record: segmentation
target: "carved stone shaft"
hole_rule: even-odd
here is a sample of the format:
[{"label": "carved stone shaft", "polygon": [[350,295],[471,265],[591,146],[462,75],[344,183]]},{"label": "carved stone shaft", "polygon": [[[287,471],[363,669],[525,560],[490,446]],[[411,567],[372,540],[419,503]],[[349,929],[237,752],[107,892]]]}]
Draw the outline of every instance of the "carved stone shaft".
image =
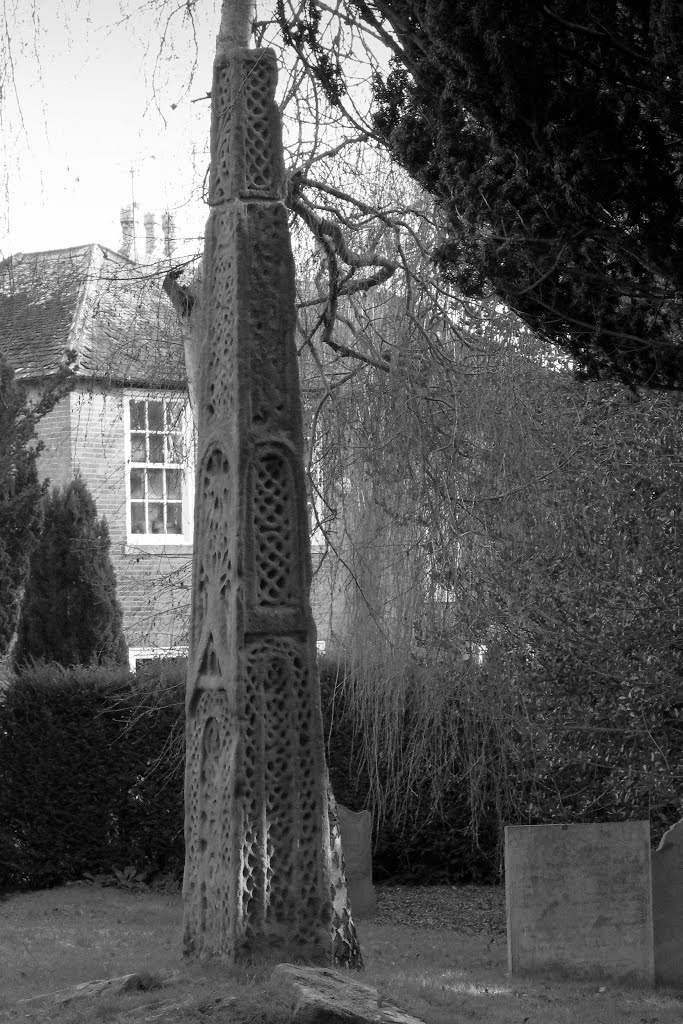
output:
[{"label": "carved stone shaft", "polygon": [[331,876],[327,782],[316,660],[315,631],[309,605],[310,565],[301,416],[295,344],[294,268],[287,219],[279,115],[274,100],[277,71],[272,51],[237,49],[216,58],[213,87],[211,211],[206,230],[198,407],[198,465],[191,639],[187,686],[186,855],[184,886],[184,945],[186,954],[240,957],[273,948],[317,962],[330,962],[353,929],[344,895]]}]

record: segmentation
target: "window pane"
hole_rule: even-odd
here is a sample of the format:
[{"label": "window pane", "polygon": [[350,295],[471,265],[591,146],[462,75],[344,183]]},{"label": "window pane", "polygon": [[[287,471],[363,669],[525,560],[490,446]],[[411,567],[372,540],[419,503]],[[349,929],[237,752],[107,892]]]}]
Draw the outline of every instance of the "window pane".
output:
[{"label": "window pane", "polygon": [[185,462],[185,448],[183,435],[177,434],[172,434],[167,437],[167,447],[168,455],[167,462],[181,464]]},{"label": "window pane", "polygon": [[170,534],[182,534],[182,503],[169,503],[167,507],[167,532]]},{"label": "window pane", "polygon": [[144,470],[138,469],[132,469],[130,473],[130,483],[131,499],[144,499],[145,495],[144,490],[144,479],[145,475]]},{"label": "window pane", "polygon": [[131,461],[136,462],[146,462],[145,439],[145,434],[135,433],[131,433]]},{"label": "window pane", "polygon": [[182,484],[182,474],[180,470],[166,470],[166,495],[169,500],[174,499],[179,500],[182,496],[181,488]]},{"label": "window pane", "polygon": [[131,503],[131,532],[134,534],[141,534],[145,533],[145,508],[144,503]]},{"label": "window pane", "polygon": [[147,473],[148,493],[148,497],[150,500],[155,499],[163,499],[163,470],[149,470]]},{"label": "window pane", "polygon": [[148,429],[151,431],[157,431],[162,432],[164,428],[163,417],[163,403],[160,401],[148,401]]},{"label": "window pane", "polygon": [[130,401],[130,425],[132,430],[145,430],[145,401]]},{"label": "window pane", "polygon": [[164,437],[160,433],[159,435],[149,434],[149,462],[163,464],[164,460]]},{"label": "window pane", "polygon": [[183,404],[179,402],[169,401],[166,404],[166,428],[170,431],[182,431],[183,427]]},{"label": "window pane", "polygon": [[164,507],[162,503],[150,503],[148,507],[149,519],[149,525],[148,532],[154,534],[164,533]]}]

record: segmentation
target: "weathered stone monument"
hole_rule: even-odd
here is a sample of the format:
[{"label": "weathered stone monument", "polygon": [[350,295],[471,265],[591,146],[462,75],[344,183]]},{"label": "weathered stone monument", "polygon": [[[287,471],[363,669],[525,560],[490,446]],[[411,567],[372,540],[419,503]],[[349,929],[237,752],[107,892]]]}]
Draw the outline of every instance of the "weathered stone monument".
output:
[{"label": "weathered stone monument", "polygon": [[355,919],[371,917],[377,912],[376,897],[372,879],[372,819],[369,810],[355,812],[338,803],[339,822],[344,853],[348,892]]},{"label": "weathered stone monument", "polygon": [[654,978],[653,928],[649,825],[648,821],[599,824],[508,826],[505,830],[505,862],[509,969],[511,973],[557,968],[576,974],[603,974],[652,986]]},{"label": "weathered stone monument", "polygon": [[665,833],[656,851],[652,852],[652,873],[654,936],[655,979],[658,984],[683,987],[683,819]]},{"label": "weathered stone monument", "polygon": [[191,636],[188,674],[184,907],[184,947],[187,955],[220,954],[230,959],[271,950],[311,962],[360,964],[360,954],[348,906],[336,813],[327,780],[316,659],[315,631],[309,605],[310,563],[300,398],[295,346],[294,270],[284,198],[285,183],[279,114],[274,100],[277,72],[273,51],[247,49],[248,33],[233,29],[224,12],[212,89],[211,168],[199,332],[197,487]]}]

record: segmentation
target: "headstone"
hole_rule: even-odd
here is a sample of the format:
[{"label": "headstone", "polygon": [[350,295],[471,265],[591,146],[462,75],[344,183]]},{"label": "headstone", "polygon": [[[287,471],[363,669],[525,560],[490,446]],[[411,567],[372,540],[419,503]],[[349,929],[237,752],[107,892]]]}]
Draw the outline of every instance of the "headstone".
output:
[{"label": "headstone", "polygon": [[279,963],[274,970],[274,976],[289,995],[292,1024],[423,1024],[418,1019],[406,1014],[397,1007],[379,996],[377,990],[370,986],[351,979],[348,974],[342,974],[326,968],[314,968]]},{"label": "headstone", "polygon": [[511,973],[558,968],[570,973],[604,975],[648,985],[654,982],[653,928],[649,825],[648,821],[595,824],[511,826],[505,828],[505,860],[508,944],[508,966]]},{"label": "headstone", "polygon": [[655,978],[657,984],[683,986],[683,819],[664,834],[658,849],[652,855],[652,876]]},{"label": "headstone", "polygon": [[372,823],[370,811],[355,812],[338,803],[338,811],[349,896],[353,915],[357,918],[373,916],[376,912],[376,898],[372,878]]}]

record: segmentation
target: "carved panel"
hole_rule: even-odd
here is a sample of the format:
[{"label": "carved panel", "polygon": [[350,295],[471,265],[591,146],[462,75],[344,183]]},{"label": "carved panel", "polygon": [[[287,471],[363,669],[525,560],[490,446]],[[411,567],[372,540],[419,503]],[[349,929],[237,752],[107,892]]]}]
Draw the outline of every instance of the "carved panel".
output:
[{"label": "carved panel", "polygon": [[229,709],[229,696],[225,691],[201,694],[195,714],[187,720],[187,762],[185,808],[184,944],[186,954],[217,953],[226,947],[238,924],[230,894],[230,881],[233,871],[232,829],[231,824],[234,818],[233,793],[233,779],[238,737],[233,716]]},{"label": "carved panel", "polygon": [[217,420],[230,424],[235,410],[236,374],[238,331],[238,308],[237,303],[239,244],[239,211],[229,209],[214,212],[211,230],[211,258],[208,262],[205,295],[207,329],[202,356],[202,414],[209,422]]},{"label": "carved panel", "polygon": [[265,607],[289,606],[302,603],[302,571],[298,539],[298,527],[300,511],[298,507],[295,478],[291,463],[291,455],[283,446],[263,445],[257,448],[253,472],[253,516],[255,572],[254,581],[256,606]]},{"label": "carved panel", "polygon": [[[253,879],[252,890],[259,894],[267,894],[265,925],[268,934],[274,936],[289,934],[295,943],[308,944],[317,939],[315,930],[329,926],[321,893],[322,805],[326,795],[321,787],[320,730],[316,728],[315,703],[312,699],[311,678],[305,651],[301,643],[290,638],[269,638],[249,644],[246,660],[247,671],[245,719],[248,723],[245,753],[249,752],[258,770],[250,781],[247,803],[247,817],[250,822],[264,822],[265,830],[259,844],[264,856],[262,877]],[[251,873],[251,862],[245,860],[245,872]]]},{"label": "carved panel", "polygon": [[281,136],[279,112],[274,101],[277,79],[276,58],[270,49],[230,54],[230,59],[219,59],[214,67],[212,130],[214,145],[209,194],[211,205],[218,205],[234,197],[283,198],[284,168],[281,151]]},{"label": "carved panel", "polygon": [[[227,621],[235,579],[235,552],[231,550],[236,512],[236,504],[229,456],[218,446],[213,444],[204,456],[197,479],[199,492],[196,549],[197,566],[194,583],[192,635],[196,651],[208,627],[217,627],[220,620]],[[201,652],[203,661],[208,657],[205,652]],[[220,630],[224,637],[226,630]]]},{"label": "carved panel", "polygon": [[238,191],[231,180],[240,169],[241,161],[239,157],[240,148],[239,141],[235,139],[235,132],[239,127],[239,118],[235,118],[235,100],[233,92],[231,64],[217,61],[214,70],[212,92],[212,138],[213,146],[210,181],[210,202],[215,205],[225,201]]},{"label": "carved panel", "polygon": [[276,176],[276,155],[273,134],[280,116],[275,109],[274,100],[277,72],[272,62],[265,53],[248,68],[244,83],[244,100],[248,115],[245,121],[245,185],[248,193],[269,195],[278,199],[280,183]]},{"label": "carved panel", "polygon": [[280,204],[249,204],[250,250],[250,327],[253,339],[251,349],[252,407],[254,422],[262,424],[286,423],[291,414],[291,394],[298,382],[295,358],[294,277],[286,209]]}]

